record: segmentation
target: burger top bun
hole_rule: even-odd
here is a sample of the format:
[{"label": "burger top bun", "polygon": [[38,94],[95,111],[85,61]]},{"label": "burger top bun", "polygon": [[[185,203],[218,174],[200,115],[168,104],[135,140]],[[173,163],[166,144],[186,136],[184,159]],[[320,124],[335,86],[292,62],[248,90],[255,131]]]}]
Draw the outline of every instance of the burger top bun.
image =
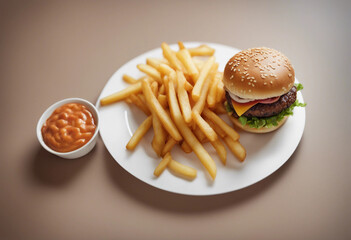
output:
[{"label": "burger top bun", "polygon": [[288,58],[278,51],[272,49],[261,47],[263,48],[253,48],[242,51],[233,56],[226,65],[223,77],[223,82],[227,91],[242,98],[251,99],[264,99],[283,95],[291,89],[294,83],[295,77],[295,72]]}]

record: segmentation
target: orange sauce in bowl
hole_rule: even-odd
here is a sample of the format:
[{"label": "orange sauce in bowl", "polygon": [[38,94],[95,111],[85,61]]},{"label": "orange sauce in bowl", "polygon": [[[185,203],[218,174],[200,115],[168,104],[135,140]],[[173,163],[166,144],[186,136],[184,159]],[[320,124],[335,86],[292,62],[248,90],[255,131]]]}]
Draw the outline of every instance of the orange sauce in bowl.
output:
[{"label": "orange sauce in bowl", "polygon": [[96,129],[96,125],[94,117],[87,107],[81,104],[77,103],[69,103],[58,107],[46,121],[42,127],[41,131],[43,139],[46,145],[55,151],[60,152],[69,152],[78,149],[84,145],[92,138],[94,134]]}]

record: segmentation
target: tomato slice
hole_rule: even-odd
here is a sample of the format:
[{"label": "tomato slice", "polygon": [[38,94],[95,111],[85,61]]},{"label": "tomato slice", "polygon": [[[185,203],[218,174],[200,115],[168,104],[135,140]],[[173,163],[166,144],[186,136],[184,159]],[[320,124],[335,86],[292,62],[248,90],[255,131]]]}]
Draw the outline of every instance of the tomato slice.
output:
[{"label": "tomato slice", "polygon": [[278,101],[280,97],[279,95],[278,97],[274,97],[260,100],[254,100],[246,103],[242,103],[236,102],[236,101],[232,99],[232,101],[238,104],[243,106],[254,105],[259,103],[266,104],[270,104]]},{"label": "tomato slice", "polygon": [[279,100],[280,96],[276,97],[274,97],[266,99],[260,100],[258,100],[259,103],[266,104],[270,104],[275,102]]}]

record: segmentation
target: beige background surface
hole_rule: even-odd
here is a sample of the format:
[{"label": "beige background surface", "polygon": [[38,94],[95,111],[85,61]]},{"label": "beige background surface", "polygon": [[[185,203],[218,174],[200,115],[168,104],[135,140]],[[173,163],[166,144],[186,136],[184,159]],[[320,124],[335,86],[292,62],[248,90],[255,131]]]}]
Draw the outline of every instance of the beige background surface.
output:
[{"label": "beige background surface", "polygon": [[[0,239],[224,239],[351,239],[350,221],[350,142],[350,78],[351,6],[349,1],[294,1],[290,2],[272,1],[124,1],[1,1],[0,6],[0,101],[1,105],[0,198]],[[95,149],[86,157],[69,161],[57,158],[40,147],[35,134],[36,123],[44,110],[54,102],[69,97],[82,97],[94,103],[108,79],[122,64],[145,51],[158,47],[162,41],[175,44],[178,40],[215,42],[243,49],[258,46],[266,46],[280,50],[292,60],[298,78],[304,85],[303,96],[307,103],[305,132],[297,150],[284,166],[268,178],[246,189],[222,195],[206,197],[192,197],[173,194],[156,189],[141,182],[122,169],[109,154],[100,138]]]}]

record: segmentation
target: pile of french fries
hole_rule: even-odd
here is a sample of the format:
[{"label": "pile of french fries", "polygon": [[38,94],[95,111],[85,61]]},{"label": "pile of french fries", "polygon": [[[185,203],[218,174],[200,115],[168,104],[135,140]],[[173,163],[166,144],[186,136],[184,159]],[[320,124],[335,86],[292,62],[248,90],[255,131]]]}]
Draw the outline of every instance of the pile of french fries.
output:
[{"label": "pile of french fries", "polygon": [[159,176],[167,167],[178,176],[191,180],[197,176],[197,170],[173,159],[171,155],[172,148],[178,144],[185,153],[194,152],[214,181],[217,170],[215,162],[202,144],[208,142],[213,146],[221,161],[225,166],[227,158],[227,152],[223,142],[239,161],[243,162],[246,156],[246,151],[239,141],[239,134],[217,115],[226,113],[223,104],[225,100],[225,93],[222,80],[223,73],[218,71],[218,64],[215,60],[214,54],[215,50],[207,45],[203,45],[193,48],[186,48],[182,42],[178,42],[179,47],[177,51],[170,48],[168,44],[164,42],[161,46],[164,58],[146,58],[146,64],[138,64],[137,68],[146,75],[138,79],[126,74],[122,79],[131,85],[124,89],[100,100],[101,106],[121,101],[136,105],[139,109],[145,113],[146,118],[134,133],[125,148],[133,151],[152,125],[154,133],[151,145],[156,154],[162,158],[154,172],[154,176]]}]

